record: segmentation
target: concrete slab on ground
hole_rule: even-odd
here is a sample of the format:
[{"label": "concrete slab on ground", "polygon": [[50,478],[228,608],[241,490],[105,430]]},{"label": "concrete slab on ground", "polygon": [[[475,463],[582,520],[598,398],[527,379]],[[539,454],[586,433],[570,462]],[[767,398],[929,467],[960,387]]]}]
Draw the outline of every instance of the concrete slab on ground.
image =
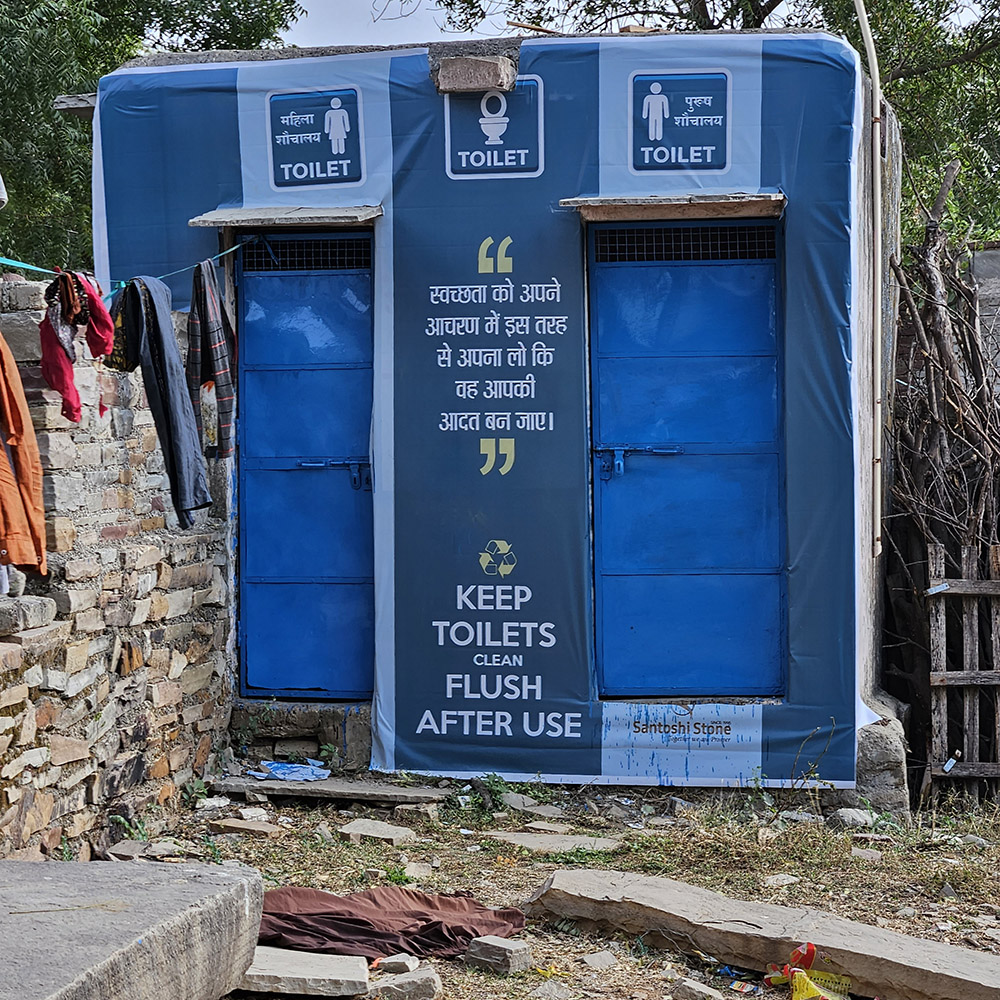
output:
[{"label": "concrete slab on ground", "polygon": [[259,873],[244,866],[94,862],[84,863],[0,861],[0,939],[3,943],[3,973],[0,977],[0,1000],[105,1000],[120,997],[136,1000],[216,1000],[236,988],[253,958],[260,922],[263,888]]},{"label": "concrete slab on ground", "polygon": [[559,853],[577,850],[594,851],[614,851],[622,847],[622,841],[615,838],[581,835],[542,833],[514,833],[503,831],[485,831],[482,836],[501,841],[525,848],[533,853]]},{"label": "concrete slab on ground", "polygon": [[356,996],[368,993],[369,984],[368,963],[364,957],[332,955],[260,946],[256,950],[253,962],[240,983],[241,990],[257,993],[324,996],[329,997]]},{"label": "concrete slab on ground", "polygon": [[675,880],[613,871],[573,870],[555,872],[524,906],[529,915],[572,920],[583,926],[642,934],[647,945],[674,948],[682,940],[728,965],[763,971],[768,962],[782,963],[801,942],[810,941],[833,962],[823,969],[851,977],[853,994],[890,1000],[996,1000],[1000,978],[1000,957],[893,932],[813,909],[739,900]]},{"label": "concrete slab on ground", "polygon": [[442,802],[448,797],[448,790],[424,787],[408,787],[372,781],[333,778],[317,781],[293,781],[263,780],[239,777],[224,777],[211,782],[211,790],[217,794],[246,796],[247,790],[276,797],[297,797],[369,803],[413,804]]}]

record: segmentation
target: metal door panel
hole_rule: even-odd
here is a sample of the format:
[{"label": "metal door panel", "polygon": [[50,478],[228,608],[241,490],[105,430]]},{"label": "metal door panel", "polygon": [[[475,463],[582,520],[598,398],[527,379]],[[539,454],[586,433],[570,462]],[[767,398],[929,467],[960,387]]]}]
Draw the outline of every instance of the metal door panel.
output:
[{"label": "metal door panel", "polygon": [[[592,286],[601,310],[593,314],[599,355],[652,356],[694,354],[773,354],[776,348],[775,329],[769,318],[775,308],[776,282],[774,267],[744,262],[736,264],[624,264],[602,265],[592,270]],[[713,303],[712,315],[705,314],[704,302]]]},{"label": "metal door panel", "polygon": [[753,696],[780,694],[784,680],[784,508],[775,228],[749,222],[732,226],[685,225],[597,227],[591,230],[591,352],[593,427],[595,609],[599,684],[604,697]]},{"label": "metal door panel", "polygon": [[327,272],[322,274],[283,274],[279,283],[272,274],[247,275],[242,285],[244,316],[241,337],[242,360],[245,365],[278,365],[371,364],[371,275],[367,272]]},{"label": "metal door panel", "polygon": [[601,358],[598,363],[600,438],[601,442],[637,442],[653,444],[664,442],[707,443],[738,445],[775,441],[778,431],[777,369],[775,357],[717,357],[641,358]]},{"label": "metal door panel", "polygon": [[[371,669],[374,640],[374,601],[372,584],[323,584],[257,583],[243,589],[241,614],[245,629],[244,660],[247,687],[259,690],[304,692],[329,697],[332,691],[339,698],[365,698],[370,696],[372,684]],[[308,550],[301,553],[304,569],[311,559]]]},{"label": "metal door panel", "polygon": [[765,569],[778,572],[781,553],[777,463],[775,455],[711,455],[683,456],[683,460],[649,455],[626,455],[623,474],[602,483],[599,527],[602,550],[602,571],[609,574],[691,573]]},{"label": "metal door panel", "polygon": [[243,394],[240,412],[246,428],[246,457],[264,458],[287,456],[330,456],[367,454],[369,449],[372,397],[372,373],[370,368],[292,370],[243,372]]},{"label": "metal door panel", "polygon": [[354,488],[352,478],[356,475],[367,479],[368,467],[363,465],[355,474],[349,467],[305,470],[301,473],[289,474],[280,470],[252,470],[244,474],[245,508],[243,528],[246,542],[246,556],[242,571],[250,581],[297,581],[306,577],[371,579],[373,558],[372,500],[370,490],[364,487]]},{"label": "metal door panel", "polygon": [[241,295],[240,446],[241,643],[244,693],[335,699],[368,698],[372,691],[374,658],[373,516],[368,459],[373,387],[371,237],[352,232],[349,236],[321,235],[268,236],[248,244],[242,252],[239,278]]},{"label": "metal door panel", "polygon": [[605,675],[604,694],[614,697],[647,696],[652,692],[676,696],[774,695],[781,692],[779,655],[782,617],[780,579],[775,575],[709,576],[605,577],[604,602],[627,613],[605,617],[601,650],[603,661],[616,663],[612,676]]}]

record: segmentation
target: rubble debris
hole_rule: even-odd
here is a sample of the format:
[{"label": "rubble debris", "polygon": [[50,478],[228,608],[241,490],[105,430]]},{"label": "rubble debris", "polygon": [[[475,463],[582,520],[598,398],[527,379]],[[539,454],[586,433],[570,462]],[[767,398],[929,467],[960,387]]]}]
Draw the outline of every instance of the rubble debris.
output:
[{"label": "rubble debris", "polygon": [[557,834],[569,834],[572,830],[572,826],[565,824],[559,824],[542,821],[534,821],[525,824],[525,830],[535,832]]},{"label": "rubble debris", "polygon": [[546,1000],[570,1000],[574,995],[571,990],[561,983],[549,980],[533,991],[529,996]]},{"label": "rubble debris", "polygon": [[238,809],[239,817],[245,820],[257,822],[268,822],[268,814],[266,810],[259,806],[249,806]]},{"label": "rubble debris", "polygon": [[434,869],[432,865],[428,863],[418,862],[407,862],[404,867],[404,873],[409,878],[417,880],[428,878],[434,874]]},{"label": "rubble debris", "polygon": [[671,987],[670,996],[675,1000],[724,1000],[724,996],[720,991],[691,979],[686,978],[680,980]]},{"label": "rubble debris", "polygon": [[535,833],[512,833],[504,831],[488,831],[483,833],[484,837],[502,841],[540,854],[568,852],[576,850],[597,851],[614,851],[622,847],[622,841],[616,838],[612,838],[584,835],[570,835]]},{"label": "rubble debris", "polygon": [[367,803],[408,804],[443,802],[448,796],[448,791],[442,788],[408,787],[370,780],[350,780],[332,777],[321,781],[301,782],[251,779],[243,777],[225,777],[213,781],[210,786],[212,791],[220,794],[244,796],[249,801],[268,801],[260,795],[288,796]]},{"label": "rubble debris", "polygon": [[778,888],[793,885],[802,880],[798,877],[787,873],[778,873],[764,878],[764,884],[770,887]]},{"label": "rubble debris", "polygon": [[368,994],[370,998],[381,998],[381,1000],[439,1000],[444,994],[442,982],[436,970],[431,965],[425,965],[415,971],[389,977],[373,983]]},{"label": "rubble debris", "polygon": [[224,818],[209,822],[210,832],[222,834],[244,834],[254,836],[273,838],[278,836],[283,832],[281,827],[267,822],[257,822],[236,818]]},{"label": "rubble debris", "polygon": [[398,953],[376,961],[376,966],[379,972],[394,974],[413,972],[418,968],[420,961],[418,957],[405,953]]},{"label": "rubble debris", "polygon": [[505,792],[500,798],[502,803],[509,808],[518,811],[540,816],[546,818],[558,818],[564,815],[564,810],[558,806],[541,804],[529,796],[514,792]]},{"label": "rubble debris", "polygon": [[195,804],[195,809],[200,811],[209,810],[215,810],[225,808],[231,805],[231,801],[228,797],[220,795],[202,798],[197,800]]},{"label": "rubble debris", "polygon": [[826,817],[826,824],[835,829],[871,829],[875,826],[877,817],[871,811],[857,808],[840,808]]},{"label": "rubble debris", "polygon": [[239,989],[250,992],[325,996],[329,997],[366,995],[369,988],[368,964],[364,957],[322,954],[261,946],[257,946],[251,965],[239,985]]},{"label": "rubble debris", "polygon": [[471,940],[463,960],[467,965],[504,975],[525,971],[532,967],[533,962],[530,948],[527,942],[502,938],[495,935],[487,935]]},{"label": "rubble debris", "polygon": [[436,802],[422,802],[420,803],[402,803],[395,806],[393,812],[394,817],[398,819],[405,819],[412,816],[418,816],[436,824],[439,820],[438,806]]},{"label": "rubble debris", "polygon": [[581,961],[590,968],[601,970],[613,967],[618,964],[618,960],[614,954],[606,949],[598,952],[586,955],[582,957]]},{"label": "rubble debris", "polygon": [[408,828],[396,826],[377,820],[356,819],[339,828],[338,832],[341,838],[355,844],[359,844],[364,840],[373,840],[387,843],[394,847],[417,840],[416,834]]},{"label": "rubble debris", "polygon": [[811,941],[830,958],[830,972],[850,976],[855,994],[889,1000],[995,1000],[1000,974],[1000,957],[855,922],[814,909],[738,900],[675,880],[622,872],[579,869],[555,872],[536,892],[524,907],[531,916],[572,920],[583,929],[602,927],[643,935],[646,946],[669,948],[679,939],[731,966],[761,971],[796,942]]}]

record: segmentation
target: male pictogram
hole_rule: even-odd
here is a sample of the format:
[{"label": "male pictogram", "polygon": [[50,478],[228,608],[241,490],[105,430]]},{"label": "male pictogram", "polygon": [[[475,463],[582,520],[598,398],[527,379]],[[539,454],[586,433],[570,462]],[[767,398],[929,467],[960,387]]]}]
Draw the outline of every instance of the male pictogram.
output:
[{"label": "male pictogram", "polygon": [[650,87],[650,92],[643,101],[642,118],[648,121],[648,136],[650,141],[662,141],[664,119],[669,117],[669,105],[668,98],[662,92],[662,85],[658,82],[653,82]]}]

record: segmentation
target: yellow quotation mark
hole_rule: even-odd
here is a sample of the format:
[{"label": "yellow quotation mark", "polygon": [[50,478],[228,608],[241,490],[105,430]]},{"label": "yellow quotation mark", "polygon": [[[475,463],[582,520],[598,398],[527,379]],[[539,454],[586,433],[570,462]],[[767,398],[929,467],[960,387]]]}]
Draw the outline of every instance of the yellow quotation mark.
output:
[{"label": "yellow quotation mark", "polygon": [[479,274],[500,273],[511,273],[513,269],[513,261],[507,252],[511,246],[513,241],[510,236],[505,236],[497,247],[495,260],[490,256],[489,252],[495,241],[493,237],[487,237],[481,242],[478,252],[478,270]]},{"label": "yellow quotation mark", "polygon": [[498,439],[490,438],[480,438],[480,453],[486,458],[480,470],[481,474],[485,476],[492,471],[496,463],[498,453],[504,460],[499,469],[500,475],[506,475],[514,465],[515,459],[515,439],[511,437],[503,437]]}]

